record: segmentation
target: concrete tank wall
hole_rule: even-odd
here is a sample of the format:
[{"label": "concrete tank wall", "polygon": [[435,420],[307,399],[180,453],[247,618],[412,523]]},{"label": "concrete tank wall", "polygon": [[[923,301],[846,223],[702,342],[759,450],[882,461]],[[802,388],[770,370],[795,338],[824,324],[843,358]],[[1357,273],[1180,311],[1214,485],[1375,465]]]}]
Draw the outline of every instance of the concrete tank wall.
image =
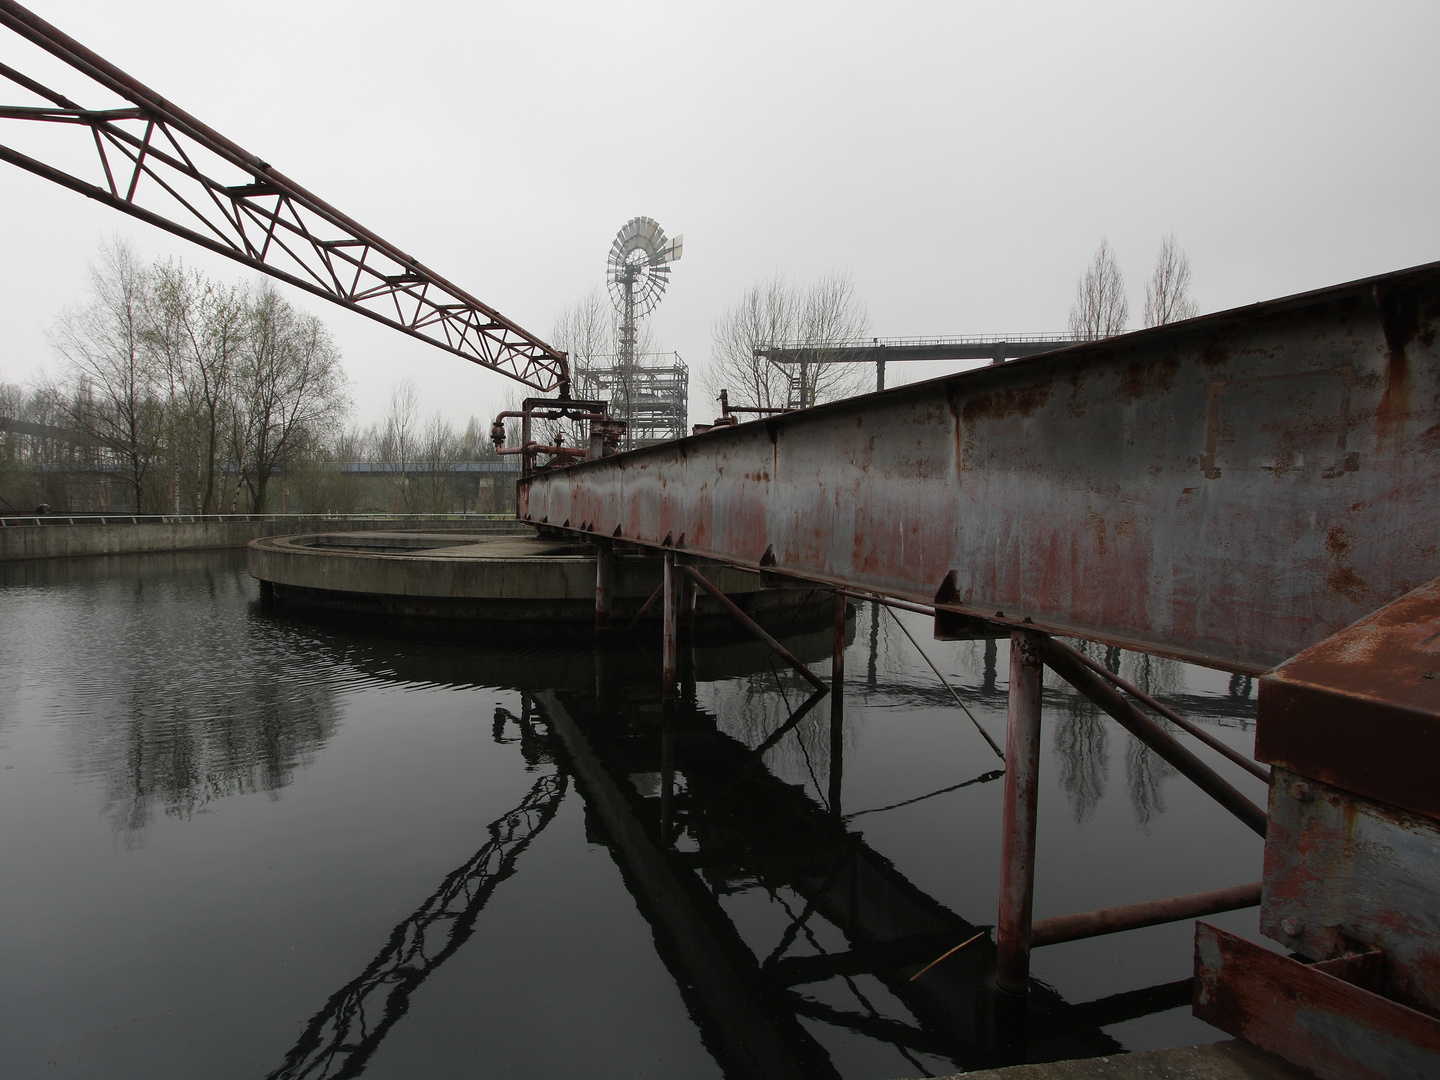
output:
[{"label": "concrete tank wall", "polygon": [[0,561],[244,547],[249,541],[264,536],[323,531],[349,531],[366,529],[445,531],[530,531],[511,518],[451,515],[392,515],[338,516],[282,515],[107,517],[68,517],[57,515],[45,517],[0,518]]}]

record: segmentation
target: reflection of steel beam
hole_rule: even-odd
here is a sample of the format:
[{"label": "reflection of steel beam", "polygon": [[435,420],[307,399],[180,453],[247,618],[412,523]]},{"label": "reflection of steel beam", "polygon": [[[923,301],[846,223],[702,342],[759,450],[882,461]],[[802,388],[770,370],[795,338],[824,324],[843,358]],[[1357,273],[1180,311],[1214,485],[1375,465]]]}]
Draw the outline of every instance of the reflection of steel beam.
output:
[{"label": "reflection of steel beam", "polygon": [[520,804],[489,825],[491,839],[464,864],[456,869],[412,915],[394,928],[385,947],[358,977],[336,993],[312,1019],[281,1067],[270,1074],[270,1080],[307,1080],[357,1076],[395,1022],[406,1013],[411,993],[470,937],[477,916],[501,881],[513,874],[517,857],[556,814],[567,787],[563,772],[541,774]]},{"label": "reflection of steel beam", "polygon": [[[613,850],[681,985],[700,984],[708,977],[688,953],[668,942],[711,941],[740,953],[729,958],[732,979],[740,971],[756,1002],[794,1014],[794,996],[786,987],[833,976],[874,973],[921,1024],[924,1043],[967,1069],[995,1064],[988,1019],[994,944],[986,937],[911,983],[907,978],[949,948],[980,930],[925,894],[802,791],[751,765],[754,749],[716,731],[704,714],[693,714],[700,723],[681,723],[676,735],[676,772],[685,776],[687,802],[707,809],[683,821],[699,852],[678,854],[663,847],[658,830],[643,825],[660,800],[642,801],[622,778],[655,771],[662,749],[659,738],[630,735],[585,739],[586,762],[567,762],[592,813],[616,815],[625,826],[624,838],[612,833]],[[772,891],[789,890],[805,901],[770,958],[759,966],[712,897],[727,890],[728,877]],[[1118,1045],[1102,1032],[1069,1026],[1043,1033],[1035,1045],[1051,1057],[1088,1056],[1117,1051]],[[842,932],[850,947],[842,953],[817,956],[787,955],[813,915],[823,919]],[[914,1027],[872,1015],[862,1029],[849,1021],[861,1014],[835,1013],[848,1029],[905,1047],[914,1045]],[[548,699],[553,729],[562,740],[571,729],[579,735],[586,705],[568,696]],[[1068,1006],[1046,987],[1032,993],[1032,1011],[1040,1022],[1065,1016]],[[592,802],[591,771],[605,778],[599,788],[616,806],[601,809]],[[706,1015],[722,1003],[702,1001],[697,1011],[708,1031],[714,1027]],[[704,884],[688,871],[706,867]],[[666,897],[684,900],[660,907]]]},{"label": "reflection of steel beam", "polygon": [[520,517],[659,547],[669,535],[689,554],[928,604],[953,571],[954,611],[1032,627],[1259,673],[1437,574],[1434,538],[1440,531],[1440,455],[1432,449],[1440,402],[1428,389],[1440,381],[1440,265],[1431,265],[735,426],[521,480]]},{"label": "reflection of steel beam", "polygon": [[756,961],[707,891],[688,886],[686,876],[677,872],[616,781],[610,776],[582,729],[556,694],[541,694],[542,709],[566,755],[568,765],[591,813],[602,823],[611,840],[611,850],[663,947],[680,967],[676,975],[699,1005],[705,1030],[719,1045],[715,1048],[746,1077],[788,1080],[794,1077],[836,1075],[825,1053],[782,1004],[767,998]]}]

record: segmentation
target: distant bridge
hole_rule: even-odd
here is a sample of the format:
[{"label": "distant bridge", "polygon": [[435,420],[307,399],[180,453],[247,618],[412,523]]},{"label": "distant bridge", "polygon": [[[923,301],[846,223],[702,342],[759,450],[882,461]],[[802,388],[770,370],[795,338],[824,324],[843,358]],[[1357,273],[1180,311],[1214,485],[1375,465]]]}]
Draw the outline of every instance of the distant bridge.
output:
[{"label": "distant bridge", "polygon": [[[754,356],[765,358],[778,365],[807,367],[811,363],[874,363],[876,370],[876,391],[885,388],[885,367],[888,362],[985,359],[995,363],[1051,351],[1081,343],[1066,334],[1018,334],[925,338],[879,338],[828,345],[794,343],[756,350]],[[814,402],[800,400],[797,407],[806,407]],[[799,383],[802,389],[805,383],[802,373]]]}]

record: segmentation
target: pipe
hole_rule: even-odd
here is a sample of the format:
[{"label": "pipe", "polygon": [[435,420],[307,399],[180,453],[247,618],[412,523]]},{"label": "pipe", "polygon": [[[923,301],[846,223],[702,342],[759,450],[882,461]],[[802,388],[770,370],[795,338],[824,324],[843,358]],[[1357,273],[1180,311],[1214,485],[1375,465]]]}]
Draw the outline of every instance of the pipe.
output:
[{"label": "pipe", "polygon": [[[827,691],[825,682],[760,626],[717,587],[692,567],[681,565],[680,569],[710,595],[734,618],[754,636],[768,646],[820,691]],[[667,559],[673,559],[673,554],[667,554]]]},{"label": "pipe", "polygon": [[1112,716],[1124,727],[1258,834],[1265,837],[1267,824],[1266,812],[1248,799],[1178,742],[1174,737],[1141,711],[1113,687],[1071,656],[1072,651],[1048,638],[1045,643],[1045,662],[1058,674],[1085,696]]},{"label": "pipe", "polygon": [[1201,917],[1221,912],[1256,906],[1261,902],[1261,882],[1242,885],[1035,921],[1032,927],[1032,947],[1039,947],[1166,923]]},{"label": "pipe", "polygon": [[674,552],[668,550],[664,555],[662,588],[664,600],[663,611],[662,654],[662,699],[675,699],[676,693],[679,581]]},{"label": "pipe", "polygon": [[1006,770],[1004,780],[1000,900],[997,927],[996,985],[1002,992],[1015,996],[1028,993],[1031,943],[1037,809],[1044,641],[1038,633],[1016,630],[1011,634],[1009,693],[1007,715]]}]

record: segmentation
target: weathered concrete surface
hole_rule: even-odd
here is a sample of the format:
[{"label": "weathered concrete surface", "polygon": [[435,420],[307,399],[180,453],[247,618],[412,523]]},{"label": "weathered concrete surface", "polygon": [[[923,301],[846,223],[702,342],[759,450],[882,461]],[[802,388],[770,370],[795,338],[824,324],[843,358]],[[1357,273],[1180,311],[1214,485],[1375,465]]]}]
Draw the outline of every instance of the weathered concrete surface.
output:
[{"label": "weathered concrete surface", "polygon": [[[271,586],[275,599],[300,606],[367,614],[517,622],[594,621],[597,558],[592,544],[524,535],[377,532],[324,534],[257,538],[247,548],[247,567],[251,575]],[[661,580],[661,563],[654,557],[616,557],[612,567],[612,618],[622,625],[637,613]],[[701,571],[751,615],[770,609],[793,609],[800,594],[793,590],[762,590],[759,574],[735,567],[707,566]],[[720,613],[713,600],[703,595],[697,599],[697,618]]]},{"label": "weathered concrete surface", "polygon": [[[964,1080],[1126,1080],[1298,1080],[1309,1075],[1274,1056],[1239,1042],[1229,1041],[1220,1043],[1087,1059],[1023,1065],[964,1074]],[[944,1080],[962,1080],[958,1076]]]},{"label": "weathered concrete surface", "polygon": [[122,516],[95,517],[55,515],[43,518],[9,519],[0,524],[0,561],[188,550],[241,548],[256,537],[323,530],[420,529],[435,531],[454,529],[516,531],[514,519],[487,520],[460,516],[449,520],[428,516],[354,516],[243,515],[126,517]]}]

